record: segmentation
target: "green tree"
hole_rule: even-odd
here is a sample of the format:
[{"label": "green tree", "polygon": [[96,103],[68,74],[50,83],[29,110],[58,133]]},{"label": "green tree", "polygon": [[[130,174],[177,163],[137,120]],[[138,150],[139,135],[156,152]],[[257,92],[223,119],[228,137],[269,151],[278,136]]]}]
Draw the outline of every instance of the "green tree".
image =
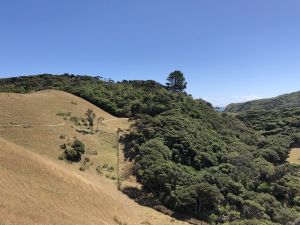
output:
[{"label": "green tree", "polygon": [[170,73],[167,79],[168,82],[166,84],[169,90],[171,90],[175,92],[183,92],[185,88],[186,90],[187,83],[183,74],[181,71],[175,71],[171,73]]},{"label": "green tree", "polygon": [[209,184],[205,182],[200,183],[188,186],[181,186],[177,185],[175,190],[171,193],[173,198],[175,199],[175,204],[176,208],[182,211],[186,211],[193,212],[201,218],[203,219],[207,219],[209,215],[217,209],[220,202],[224,200],[224,196],[221,194],[219,189],[214,185]]},{"label": "green tree", "polygon": [[93,132],[94,120],[96,116],[94,112],[92,111],[94,110],[88,109],[86,113],[87,119],[89,123],[89,128],[93,129],[92,130]]},{"label": "green tree", "polygon": [[82,154],[86,153],[85,152],[85,146],[80,140],[76,139],[72,144],[70,149],[66,149],[65,152],[66,159],[75,162],[79,162],[81,159]]}]

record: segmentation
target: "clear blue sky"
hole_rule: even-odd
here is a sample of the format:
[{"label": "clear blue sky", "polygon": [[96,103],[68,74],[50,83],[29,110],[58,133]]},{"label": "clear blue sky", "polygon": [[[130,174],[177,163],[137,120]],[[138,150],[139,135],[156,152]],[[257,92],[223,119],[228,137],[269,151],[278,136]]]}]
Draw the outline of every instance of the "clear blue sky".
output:
[{"label": "clear blue sky", "polygon": [[196,98],[201,97],[219,106],[234,102],[262,97],[268,97],[292,91],[300,90],[300,0],[187,0],[58,0],[0,0],[0,77],[46,73],[66,73],[100,75],[116,80],[131,79],[153,79],[163,83],[168,74],[174,70],[180,70],[185,74],[188,84],[188,91]]}]

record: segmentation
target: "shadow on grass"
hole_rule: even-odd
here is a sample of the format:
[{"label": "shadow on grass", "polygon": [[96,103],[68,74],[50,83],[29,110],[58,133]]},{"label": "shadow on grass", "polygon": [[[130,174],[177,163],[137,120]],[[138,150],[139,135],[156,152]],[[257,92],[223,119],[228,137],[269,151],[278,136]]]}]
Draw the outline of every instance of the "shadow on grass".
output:
[{"label": "shadow on grass", "polygon": [[132,133],[127,133],[122,135],[119,140],[120,144],[124,145],[123,146],[123,151],[125,159],[126,160],[131,161],[135,159],[137,155],[137,151],[135,149],[135,143],[131,141],[134,139],[134,138]]}]

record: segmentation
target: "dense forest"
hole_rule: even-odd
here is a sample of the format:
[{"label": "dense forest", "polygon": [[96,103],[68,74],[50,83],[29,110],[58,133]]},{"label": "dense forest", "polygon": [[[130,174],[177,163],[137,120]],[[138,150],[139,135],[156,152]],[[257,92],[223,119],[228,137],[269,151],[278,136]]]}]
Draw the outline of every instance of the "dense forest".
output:
[{"label": "dense forest", "polygon": [[127,148],[126,157],[135,160],[135,172],[138,179],[143,185],[145,189],[152,192],[169,208],[215,224],[224,224],[228,223],[237,224],[296,224],[300,217],[300,193],[299,168],[286,162],[291,147],[297,143],[297,131],[299,124],[295,118],[299,115],[299,110],[292,111],[291,119],[271,121],[273,117],[266,113],[263,118],[258,114],[242,114],[236,117],[229,114],[216,112],[210,103],[199,99],[194,99],[184,91],[186,83],[181,79],[182,86],[177,87],[173,79],[169,79],[166,87],[154,81],[129,81],[115,82],[111,80],[106,81],[100,77],[78,76],[68,74],[60,75],[43,74],[34,76],[0,79],[0,92],[11,92],[26,93],[46,89],[58,89],[74,94],[87,100],[116,116],[132,118],[134,122],[132,132],[123,138]]},{"label": "dense forest", "polygon": [[236,113],[248,111],[261,110],[273,110],[284,109],[289,108],[300,107],[300,92],[295,92],[293,93],[281,95],[277,97],[265,99],[256,100],[243,103],[236,103],[228,105],[225,110],[227,112]]},{"label": "dense forest", "polygon": [[278,110],[263,110],[249,111],[242,113],[237,114],[237,118],[244,122],[247,126],[259,132],[266,137],[270,136],[279,135],[283,135],[292,138],[296,141],[300,134],[300,110],[299,106],[294,108],[290,108]]}]

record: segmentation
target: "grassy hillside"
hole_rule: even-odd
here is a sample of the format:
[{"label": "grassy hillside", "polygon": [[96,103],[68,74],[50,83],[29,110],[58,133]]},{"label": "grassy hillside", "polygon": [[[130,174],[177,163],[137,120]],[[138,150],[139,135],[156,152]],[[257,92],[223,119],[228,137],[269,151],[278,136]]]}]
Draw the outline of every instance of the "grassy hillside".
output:
[{"label": "grassy hillside", "polygon": [[143,207],[138,205],[119,192],[112,183],[100,177],[96,177],[73,170],[63,165],[60,165],[25,148],[0,138],[0,223],[4,225],[41,225],[53,224],[68,225],[88,225],[97,224],[101,225],[140,224],[179,224],[178,222],[149,208]]},{"label": "grassy hillside", "polygon": [[[86,145],[87,155],[94,163],[93,168],[102,165],[107,164],[116,168],[116,132],[119,127],[125,129],[129,128],[128,119],[119,119],[100,109],[88,102],[71,94],[65,92],[54,90],[46,90],[29,94],[0,93],[0,103],[1,107],[0,116],[0,136],[12,142],[23,146],[30,149],[35,152],[49,157],[56,160],[62,152],[60,145],[70,143],[75,139],[79,139]],[[85,118],[86,109],[91,109],[96,113],[96,118],[103,117],[105,121],[100,126],[101,132],[93,134],[87,134],[79,131],[84,131],[88,128],[83,124],[79,124],[72,118]],[[75,165],[80,167],[80,163]],[[111,176],[115,175],[114,172]]]},{"label": "grassy hillside", "polygon": [[300,92],[295,92],[293,93],[281,95],[277,97],[266,99],[257,100],[251,101],[244,103],[236,103],[228,105],[225,110],[226,112],[230,112],[235,113],[248,111],[259,110],[272,110],[289,108],[300,107]]},{"label": "grassy hillside", "polygon": [[125,146],[125,158],[135,160],[135,174],[146,190],[152,193],[168,207],[179,212],[217,224],[237,222],[243,224],[250,220],[255,224],[264,224],[265,220],[284,224],[295,222],[299,216],[300,209],[299,192],[299,179],[297,172],[297,168],[286,162],[293,140],[287,136],[280,136],[275,139],[269,138],[246,126],[238,119],[229,115],[215,112],[214,108],[207,102],[200,100],[195,100],[185,93],[173,93],[154,81],[126,81],[115,83],[102,81],[97,78],[69,75],[59,76],[42,75],[38,76],[4,79],[0,80],[0,91],[24,93],[48,88],[63,90],[84,98],[114,115],[133,117],[133,131],[122,140]]}]

